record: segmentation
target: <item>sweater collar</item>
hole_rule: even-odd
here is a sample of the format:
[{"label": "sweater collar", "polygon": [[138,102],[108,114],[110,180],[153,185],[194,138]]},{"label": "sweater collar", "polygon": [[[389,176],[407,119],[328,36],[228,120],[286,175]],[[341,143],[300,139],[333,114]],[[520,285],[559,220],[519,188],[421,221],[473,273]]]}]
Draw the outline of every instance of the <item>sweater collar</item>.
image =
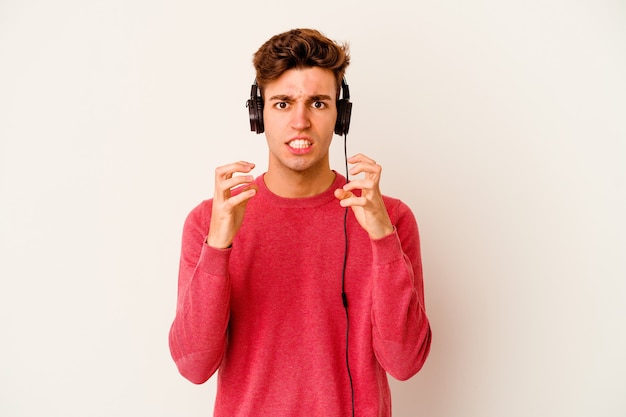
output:
[{"label": "sweater collar", "polygon": [[335,174],[335,180],[327,190],[315,196],[300,198],[288,198],[279,196],[270,191],[267,187],[264,180],[265,173],[259,176],[255,181],[258,187],[257,198],[261,197],[266,203],[276,207],[295,208],[310,208],[320,206],[336,200],[334,194],[334,190],[343,186],[346,182],[345,177],[333,170]]}]

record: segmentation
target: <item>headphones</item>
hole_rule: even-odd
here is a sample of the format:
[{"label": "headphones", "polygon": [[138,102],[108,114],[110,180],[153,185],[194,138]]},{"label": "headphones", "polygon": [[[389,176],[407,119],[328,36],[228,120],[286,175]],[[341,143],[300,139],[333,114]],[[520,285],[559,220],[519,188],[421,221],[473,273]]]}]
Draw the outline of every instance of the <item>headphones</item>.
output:
[{"label": "headphones", "polygon": [[[341,84],[342,98],[337,101],[337,118],[334,131],[337,135],[346,135],[349,130],[351,115],[352,104],[350,98],[349,88],[344,77],[343,77]],[[246,108],[248,106],[251,131],[254,131],[259,134],[264,132],[263,113],[263,100],[260,94],[256,79],[251,87],[250,99],[246,103]]]}]

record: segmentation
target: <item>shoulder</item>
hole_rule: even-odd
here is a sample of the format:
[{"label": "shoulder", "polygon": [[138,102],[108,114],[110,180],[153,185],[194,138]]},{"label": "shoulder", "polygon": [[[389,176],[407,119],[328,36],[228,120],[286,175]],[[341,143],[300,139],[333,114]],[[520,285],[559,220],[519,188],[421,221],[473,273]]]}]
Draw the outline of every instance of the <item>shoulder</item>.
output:
[{"label": "shoulder", "polygon": [[190,210],[186,217],[185,222],[185,227],[197,227],[204,228],[208,225],[211,213],[212,205],[212,199],[207,199],[202,201]]},{"label": "shoulder", "polygon": [[409,206],[403,201],[401,199],[385,195],[383,195],[383,200],[386,208],[392,221],[396,220],[405,216],[414,217],[413,212]]}]

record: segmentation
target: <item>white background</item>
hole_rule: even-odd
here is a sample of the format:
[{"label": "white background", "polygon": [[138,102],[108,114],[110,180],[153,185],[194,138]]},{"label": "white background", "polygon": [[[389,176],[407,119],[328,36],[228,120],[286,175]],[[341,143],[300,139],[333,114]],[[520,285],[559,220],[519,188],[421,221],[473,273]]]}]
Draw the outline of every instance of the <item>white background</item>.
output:
[{"label": "white background", "polygon": [[[146,0],[71,1],[0,0],[0,416],[9,417],[210,416],[216,380],[197,387],[180,377],[168,353],[167,333],[174,314],[180,235],[184,218],[192,207],[212,194],[214,166],[242,159],[257,162],[256,175],[267,167],[265,140],[250,131],[245,104],[254,75],[250,55],[271,35],[296,27],[315,27],[334,39],[351,43],[352,63],[347,72],[354,108],[348,143],[349,153],[364,152],[383,164],[383,192],[403,199],[413,208],[421,228],[427,306],[434,333],[431,355],[422,371],[408,382],[393,381],[394,416],[461,417],[623,417],[626,413],[626,241],[625,237],[626,75],[626,4],[616,0],[341,1],[289,2]],[[343,173],[341,138],[333,146],[333,167]]]}]

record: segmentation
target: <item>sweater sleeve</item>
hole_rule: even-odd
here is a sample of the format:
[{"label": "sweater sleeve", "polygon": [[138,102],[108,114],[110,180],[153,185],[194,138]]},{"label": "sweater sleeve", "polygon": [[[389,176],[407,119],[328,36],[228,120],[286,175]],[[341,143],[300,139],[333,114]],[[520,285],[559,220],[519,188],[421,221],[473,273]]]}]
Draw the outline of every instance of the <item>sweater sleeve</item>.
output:
[{"label": "sweater sleeve", "polygon": [[228,269],[230,249],[222,250],[210,247],[205,243],[210,215],[210,204],[205,202],[194,209],[188,216],[184,223],[178,281],[178,292],[176,312],[169,334],[169,346],[172,357],[181,375],[197,385],[206,382],[218,368],[224,355],[229,315],[230,287]]},{"label": "sweater sleeve", "polygon": [[404,203],[396,200],[396,206],[391,208],[390,213],[395,230],[392,234],[381,239],[372,241],[374,268],[373,272],[372,313],[374,351],[380,364],[390,375],[399,380],[409,379],[421,369],[430,351],[431,331],[424,304],[424,292],[418,227],[414,215]]}]

